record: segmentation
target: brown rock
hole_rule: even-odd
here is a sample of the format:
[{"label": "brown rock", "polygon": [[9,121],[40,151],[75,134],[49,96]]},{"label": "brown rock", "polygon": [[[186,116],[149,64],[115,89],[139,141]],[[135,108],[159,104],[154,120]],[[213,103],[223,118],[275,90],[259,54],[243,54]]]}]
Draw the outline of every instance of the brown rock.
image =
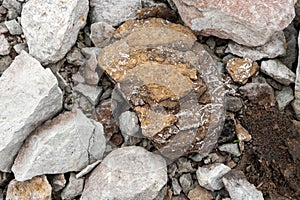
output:
[{"label": "brown rock", "polygon": [[204,189],[199,186],[198,185],[195,189],[191,190],[188,194],[188,198],[191,200],[212,200],[213,198],[213,197],[208,191]]}]

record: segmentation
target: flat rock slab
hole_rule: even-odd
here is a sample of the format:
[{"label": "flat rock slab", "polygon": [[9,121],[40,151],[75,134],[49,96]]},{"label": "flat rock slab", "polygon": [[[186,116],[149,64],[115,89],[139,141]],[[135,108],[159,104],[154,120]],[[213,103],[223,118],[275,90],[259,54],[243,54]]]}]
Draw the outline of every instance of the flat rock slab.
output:
[{"label": "flat rock slab", "polygon": [[35,130],[26,141],[20,150],[12,168],[15,176],[16,180],[21,181],[27,180],[35,176],[43,174],[53,174],[64,173],[72,171],[79,171],[96,160],[101,159],[105,150],[106,142],[104,137],[103,128],[101,124],[95,121],[89,119],[79,110],[75,110],[71,112],[66,112],[47,122]]},{"label": "flat rock slab", "polygon": [[160,156],[147,151],[140,147],[132,146],[130,147],[125,147],[115,150],[108,155],[103,161],[90,175],[85,185],[81,200],[92,199],[104,199],[125,200],[123,199],[133,200],[137,199],[150,200],[154,199],[162,188],[167,182],[167,172],[166,161]]},{"label": "flat rock slab", "polygon": [[74,44],[75,44],[79,30],[84,27],[89,9],[89,0],[83,0],[64,1],[56,0],[50,1],[38,0],[31,0],[26,3],[23,6],[21,17],[21,23],[28,45],[30,54],[44,64],[55,63],[64,57]]},{"label": "flat rock slab", "polygon": [[297,0],[259,0],[247,1],[233,0],[229,1],[209,0],[174,0],[180,15],[185,23],[187,25],[193,30],[198,31],[202,34],[207,35],[212,35],[226,39],[230,39],[240,44],[247,46],[259,46],[264,44],[269,41],[272,35],[288,26],[295,16],[295,11],[294,6]]},{"label": "flat rock slab", "polygon": [[5,171],[9,172],[14,159],[22,144],[29,134],[39,125],[59,112],[62,108],[62,93],[58,86],[58,82],[56,78],[53,74],[50,69],[44,69],[39,62],[24,51],[12,61],[13,62],[0,78],[0,130],[0,171]]}]

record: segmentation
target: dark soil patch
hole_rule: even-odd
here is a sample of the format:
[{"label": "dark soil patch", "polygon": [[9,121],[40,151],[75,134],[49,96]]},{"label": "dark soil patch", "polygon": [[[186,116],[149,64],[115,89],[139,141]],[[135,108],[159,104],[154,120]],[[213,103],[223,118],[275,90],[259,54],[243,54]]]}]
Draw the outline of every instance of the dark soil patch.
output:
[{"label": "dark soil patch", "polygon": [[258,189],[262,191],[266,199],[300,199],[300,161],[299,154],[300,148],[299,144],[300,138],[300,134],[295,127],[293,123],[287,115],[282,113],[276,108],[274,107],[267,109],[261,106],[255,105],[249,105],[243,112],[243,117],[240,119],[244,127],[249,131],[252,136],[252,140],[245,145],[245,150],[238,167],[240,169],[244,172],[248,180],[255,185]]}]

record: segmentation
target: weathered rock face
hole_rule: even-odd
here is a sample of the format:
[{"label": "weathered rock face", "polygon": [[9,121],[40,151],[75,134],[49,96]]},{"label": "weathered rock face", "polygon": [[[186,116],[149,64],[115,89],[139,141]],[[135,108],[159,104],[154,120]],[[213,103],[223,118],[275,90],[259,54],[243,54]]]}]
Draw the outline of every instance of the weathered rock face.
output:
[{"label": "weathered rock face", "polygon": [[92,172],[87,181],[81,198],[82,200],[91,199],[110,199],[121,200],[125,199],[132,200],[136,199],[151,200],[155,198],[161,189],[167,182],[167,169],[165,160],[160,156],[147,151],[140,147],[133,146],[129,147],[125,147],[115,150],[107,156],[99,166]]},{"label": "weathered rock face", "polygon": [[223,104],[224,90],[213,61],[207,52],[196,42],[196,38],[188,28],[157,18],[148,20],[129,20],[119,27],[114,36],[118,40],[111,45],[104,48],[99,54],[98,63],[117,83],[113,93],[113,103],[112,108],[115,119],[118,120],[120,115],[131,108],[136,112],[141,124],[142,134],[152,140],[161,153],[168,158],[175,159],[188,152],[195,151],[205,154],[209,153],[217,139],[223,122]]},{"label": "weathered rock face", "polygon": [[47,122],[35,130],[26,141],[20,150],[12,168],[15,176],[16,180],[21,181],[27,180],[35,176],[43,174],[54,174],[63,173],[71,171],[79,171],[96,160],[101,159],[105,149],[105,141],[102,124],[89,119],[79,110],[75,110],[71,112],[65,112],[52,120]]},{"label": "weathered rock face", "polygon": [[230,39],[240,44],[248,46],[259,46],[265,44],[275,32],[283,30],[291,22],[295,15],[294,6],[297,0],[267,0],[259,1],[261,0],[247,1],[233,0],[229,1],[209,0],[173,0],[177,7],[180,15],[187,26],[188,25],[193,30],[198,31],[202,34],[207,35],[212,35],[226,39]]},{"label": "weathered rock face", "polygon": [[64,1],[56,0],[51,1],[35,0],[31,0],[23,5],[21,20],[22,27],[29,47],[29,53],[37,59],[43,64],[54,63],[63,58],[70,49],[75,44],[79,30],[85,25],[87,16],[89,9],[89,0],[83,0]]},{"label": "weathered rock face", "polygon": [[46,120],[52,117],[60,111],[62,107],[62,93],[58,86],[58,82],[50,69],[44,69],[39,62],[24,51],[12,61],[13,62],[0,78],[0,130],[0,171],[10,171],[11,166],[16,155],[22,144],[28,135],[38,126]]}]

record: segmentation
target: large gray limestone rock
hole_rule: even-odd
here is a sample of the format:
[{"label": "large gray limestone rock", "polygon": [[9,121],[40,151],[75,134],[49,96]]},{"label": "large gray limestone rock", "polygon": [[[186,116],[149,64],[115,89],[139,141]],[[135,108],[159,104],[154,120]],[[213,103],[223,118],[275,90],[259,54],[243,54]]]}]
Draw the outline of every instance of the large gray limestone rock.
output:
[{"label": "large gray limestone rock", "polygon": [[42,123],[56,114],[62,109],[62,93],[58,86],[57,80],[50,69],[44,69],[39,62],[24,51],[12,61],[13,62],[0,78],[0,142],[0,171],[4,171],[9,172],[14,159],[22,144],[29,134]]},{"label": "large gray limestone rock", "polygon": [[67,0],[63,1],[59,0],[46,1],[42,0],[31,0],[24,4],[21,16],[21,22],[28,45],[30,54],[40,61],[42,64],[54,63],[62,59],[71,48],[75,44],[79,30],[84,27],[89,9],[89,0]]},{"label": "large gray limestone rock", "polygon": [[152,200],[157,196],[160,190],[167,182],[167,169],[165,160],[160,156],[147,151],[140,147],[133,146],[129,147],[125,147],[115,150],[108,155],[103,161],[91,174],[87,181],[82,195],[81,200],[92,199],[107,200],[105,199],[124,200],[137,200],[135,199]]},{"label": "large gray limestone rock", "polygon": [[103,130],[103,126],[98,122],[89,119],[79,110],[72,110],[74,111],[62,113],[57,117],[41,126],[32,133],[20,150],[12,168],[15,176],[16,180],[21,181],[27,180],[35,176],[43,174],[55,174],[81,170],[89,164],[102,157],[104,152],[106,143]]}]

